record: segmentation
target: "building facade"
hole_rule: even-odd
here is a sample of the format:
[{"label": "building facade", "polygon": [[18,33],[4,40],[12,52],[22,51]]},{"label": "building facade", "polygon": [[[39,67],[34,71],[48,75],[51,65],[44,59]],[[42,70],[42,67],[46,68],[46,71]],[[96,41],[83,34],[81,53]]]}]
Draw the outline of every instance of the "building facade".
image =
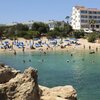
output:
[{"label": "building facade", "polygon": [[95,8],[87,8],[83,6],[76,6],[72,8],[71,24],[71,26],[74,28],[72,29],[79,30],[81,29],[86,30],[94,30],[92,29],[99,31],[100,31],[100,10],[99,10]]},{"label": "building facade", "polygon": [[54,30],[55,27],[64,27],[65,22],[64,21],[60,21],[50,20],[48,22],[44,22],[47,24],[48,24],[48,25],[50,29],[50,30]]}]

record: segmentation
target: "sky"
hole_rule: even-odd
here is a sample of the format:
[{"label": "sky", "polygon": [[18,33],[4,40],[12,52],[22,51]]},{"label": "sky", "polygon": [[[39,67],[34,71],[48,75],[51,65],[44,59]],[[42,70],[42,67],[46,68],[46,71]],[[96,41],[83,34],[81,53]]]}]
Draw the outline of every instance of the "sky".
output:
[{"label": "sky", "polygon": [[24,22],[32,20],[36,21],[40,21],[57,20],[65,20],[66,15],[67,16],[70,16],[71,15],[72,7],[76,5],[86,6],[87,7],[92,8],[96,8],[100,9],[100,0],[0,0],[0,24],[4,24],[14,22]]}]

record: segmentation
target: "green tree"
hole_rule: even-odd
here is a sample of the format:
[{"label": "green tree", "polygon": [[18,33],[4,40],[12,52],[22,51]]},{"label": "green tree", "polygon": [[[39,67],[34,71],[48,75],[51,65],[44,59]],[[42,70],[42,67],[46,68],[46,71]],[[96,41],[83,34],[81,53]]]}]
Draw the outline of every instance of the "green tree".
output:
[{"label": "green tree", "polygon": [[28,34],[26,31],[18,31],[17,36],[19,37],[23,37]]},{"label": "green tree", "polygon": [[47,38],[58,38],[56,37],[60,36],[60,32],[53,30],[49,32],[48,31]]},{"label": "green tree", "polygon": [[99,38],[100,40],[100,32],[97,36],[97,38]]},{"label": "green tree", "polygon": [[73,32],[73,36],[76,38],[80,38],[84,37],[85,34],[83,30],[78,30]]},{"label": "green tree", "polygon": [[72,27],[68,24],[64,23],[64,25],[62,27],[58,26],[60,27],[56,27],[55,26],[54,31],[60,32],[60,37],[67,37],[70,33],[72,31]]},{"label": "green tree", "polygon": [[30,28],[26,25],[19,23],[21,24],[17,24],[16,26],[16,30],[21,31],[28,31],[29,29]]},{"label": "green tree", "polygon": [[94,26],[96,22],[93,18],[92,20],[89,20],[90,27],[92,28],[92,31],[94,31]]},{"label": "green tree", "polygon": [[96,34],[94,33],[92,33],[88,35],[88,42],[95,42],[96,38]]},{"label": "green tree", "polygon": [[7,38],[11,38],[11,40],[14,36],[15,38],[15,26],[6,26],[4,32],[3,31],[3,36]]},{"label": "green tree", "polygon": [[67,34],[71,34],[69,33],[73,30],[71,25],[65,23],[64,26],[64,32]]},{"label": "green tree", "polygon": [[67,16],[64,18],[68,21],[66,22],[69,23],[69,18],[71,17]]},{"label": "green tree", "polygon": [[39,27],[39,24],[37,23],[33,23],[32,28],[33,31],[38,31]]},{"label": "green tree", "polygon": [[49,26],[48,25],[41,22],[39,23],[33,23],[32,28],[33,31],[39,31],[41,35],[43,33],[47,33],[49,30]]},{"label": "green tree", "polygon": [[36,31],[33,31],[33,38],[40,38],[41,36],[40,32]]},{"label": "green tree", "polygon": [[0,37],[1,39],[5,30],[5,27],[4,26],[0,26]]}]

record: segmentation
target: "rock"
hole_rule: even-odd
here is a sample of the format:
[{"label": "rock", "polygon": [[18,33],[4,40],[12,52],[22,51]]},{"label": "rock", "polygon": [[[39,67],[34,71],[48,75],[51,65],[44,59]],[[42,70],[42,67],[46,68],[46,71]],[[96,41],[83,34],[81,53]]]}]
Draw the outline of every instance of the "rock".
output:
[{"label": "rock", "polygon": [[5,64],[4,63],[0,63],[0,68],[5,67]]},{"label": "rock", "polygon": [[[51,100],[49,99],[54,100],[78,100],[76,99],[77,97],[76,91],[72,86],[68,85],[66,86],[60,86],[52,88],[49,88],[41,86],[40,87],[42,93],[41,100]],[[52,98],[54,99],[51,99]]]},{"label": "rock", "polygon": [[61,86],[52,88],[48,88],[43,86],[38,86],[38,82],[37,78],[38,78],[37,72],[38,71],[32,68],[31,67],[25,70],[24,73],[21,73],[21,72],[14,69],[8,66],[4,65],[0,65],[0,100],[78,100],[76,99],[77,95],[75,89],[71,86]]},{"label": "rock", "polygon": [[0,64],[0,84],[7,82],[11,79],[15,77],[19,72],[16,70],[14,70],[14,69],[7,66],[4,66],[4,64]]},{"label": "rock", "polygon": [[[0,84],[0,100],[40,100],[39,91],[39,89],[37,79],[37,71],[31,68],[29,68],[25,70],[23,74],[22,73],[18,73],[15,77],[12,78],[4,84]],[[5,72],[7,71],[8,74],[8,70],[5,71]]]},{"label": "rock", "polygon": [[67,100],[69,99],[64,99],[59,97],[53,96],[43,96],[42,95],[41,100]]}]

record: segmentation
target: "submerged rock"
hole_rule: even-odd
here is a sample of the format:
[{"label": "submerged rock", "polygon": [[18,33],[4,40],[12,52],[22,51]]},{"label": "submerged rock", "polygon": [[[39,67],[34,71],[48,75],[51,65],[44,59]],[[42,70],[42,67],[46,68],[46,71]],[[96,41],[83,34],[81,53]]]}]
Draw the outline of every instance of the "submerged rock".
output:
[{"label": "submerged rock", "polygon": [[21,73],[21,72],[14,69],[8,66],[2,65],[0,65],[0,100],[76,100],[76,96],[77,97],[75,89],[71,86],[63,86],[52,88],[51,89],[46,87],[40,86],[38,86],[38,82],[37,78],[38,78],[37,72],[38,71],[32,68],[31,67],[25,70],[24,73]]}]

